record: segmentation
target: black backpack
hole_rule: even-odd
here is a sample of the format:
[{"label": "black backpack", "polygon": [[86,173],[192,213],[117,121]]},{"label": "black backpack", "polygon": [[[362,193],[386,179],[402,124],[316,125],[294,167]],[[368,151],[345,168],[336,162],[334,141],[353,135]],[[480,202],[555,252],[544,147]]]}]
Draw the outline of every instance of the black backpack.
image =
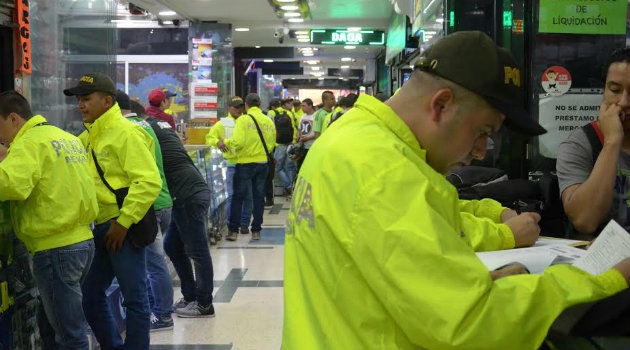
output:
[{"label": "black backpack", "polygon": [[292,120],[287,111],[282,111],[282,113],[275,111],[276,115],[274,121],[277,136],[276,137],[276,143],[285,145],[292,143],[294,130]]}]

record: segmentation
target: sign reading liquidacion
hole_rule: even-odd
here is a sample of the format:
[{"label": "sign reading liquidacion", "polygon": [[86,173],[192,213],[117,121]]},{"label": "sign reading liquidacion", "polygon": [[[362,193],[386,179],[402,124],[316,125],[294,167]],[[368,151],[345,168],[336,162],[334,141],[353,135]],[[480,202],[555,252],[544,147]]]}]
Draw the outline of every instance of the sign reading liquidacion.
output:
[{"label": "sign reading liquidacion", "polygon": [[591,34],[609,34],[626,35],[626,14],[628,10],[627,0],[540,0],[539,17],[539,33],[546,33]]}]

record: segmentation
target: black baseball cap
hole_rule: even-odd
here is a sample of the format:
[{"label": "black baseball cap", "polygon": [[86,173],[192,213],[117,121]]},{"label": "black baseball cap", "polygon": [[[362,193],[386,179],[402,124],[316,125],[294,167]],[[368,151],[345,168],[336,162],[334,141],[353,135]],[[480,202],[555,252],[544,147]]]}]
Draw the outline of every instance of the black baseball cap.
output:
[{"label": "black baseball cap", "polygon": [[244,106],[245,103],[241,97],[236,96],[232,98],[229,103],[229,106],[232,107],[236,108]]},{"label": "black baseball cap", "polygon": [[82,76],[79,80],[77,86],[66,89],[63,91],[66,96],[84,96],[96,92],[102,92],[116,97],[116,89],[113,80],[107,75],[99,73],[90,73]]},{"label": "black baseball cap", "polygon": [[120,108],[121,109],[125,110],[129,110],[131,109],[130,104],[130,99],[128,95],[123,91],[121,90],[117,90],[116,93],[116,100]]},{"label": "black baseball cap", "polygon": [[453,82],[483,97],[488,103],[506,116],[505,124],[512,129],[520,133],[530,136],[536,136],[546,133],[545,129],[534,120],[530,118],[524,107],[523,86],[524,81],[514,58],[508,50],[498,47],[490,37],[484,33],[477,31],[461,31],[449,35],[441,39],[424,52],[415,67],[423,71],[443,78]]}]

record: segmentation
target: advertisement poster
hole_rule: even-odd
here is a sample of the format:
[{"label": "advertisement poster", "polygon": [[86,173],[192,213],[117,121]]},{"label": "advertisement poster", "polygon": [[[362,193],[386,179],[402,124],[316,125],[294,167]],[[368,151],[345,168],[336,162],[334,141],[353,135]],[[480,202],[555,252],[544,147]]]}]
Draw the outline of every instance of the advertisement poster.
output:
[{"label": "advertisement poster", "polygon": [[193,83],[191,86],[191,118],[211,118],[215,123],[217,118],[218,98],[218,85],[215,83]]},{"label": "advertisement poster", "polygon": [[542,86],[545,92],[552,96],[559,96],[563,95],[567,93],[571,87],[572,83],[572,79],[571,75],[568,70],[563,67],[559,66],[553,66],[544,71],[541,81],[542,82]]},{"label": "advertisement poster", "polygon": [[582,0],[540,0],[539,17],[539,33],[546,33],[589,34],[605,34],[626,35],[626,16],[628,9],[628,5],[627,1],[619,0],[599,1],[593,0],[588,1]]},{"label": "advertisement poster", "polygon": [[596,120],[599,116],[600,106],[602,102],[602,95],[596,94],[566,94],[561,96],[556,97],[540,95],[539,106],[539,122],[547,131],[547,133],[539,137],[540,154],[548,158],[557,158],[559,145],[576,129]]},{"label": "advertisement poster", "polygon": [[193,55],[192,57],[193,61],[197,61],[204,65],[211,65],[212,55],[213,50],[212,39],[202,38],[193,39]]}]

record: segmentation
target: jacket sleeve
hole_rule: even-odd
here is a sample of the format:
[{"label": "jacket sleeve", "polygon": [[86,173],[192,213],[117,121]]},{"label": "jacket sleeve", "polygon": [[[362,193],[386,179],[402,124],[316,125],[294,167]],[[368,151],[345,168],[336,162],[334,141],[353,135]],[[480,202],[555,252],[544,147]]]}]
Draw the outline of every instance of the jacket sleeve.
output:
[{"label": "jacket sleeve", "polygon": [[127,134],[121,142],[120,148],[118,153],[123,171],[128,177],[130,185],[129,191],[124,201],[123,206],[120,211],[120,215],[117,221],[123,226],[127,228],[141,220],[155,201],[161,191],[162,183],[158,169],[156,165],[154,151],[154,141],[146,132],[139,127],[137,127]]},{"label": "jacket sleeve", "polygon": [[462,227],[462,234],[468,237],[474,251],[490,251],[507,249],[511,249],[515,247],[515,240],[512,230],[506,224],[498,224],[487,218],[478,217],[472,214],[465,212],[460,212]]},{"label": "jacket sleeve", "polygon": [[246,138],[246,134],[248,123],[251,119],[251,117],[245,115],[236,120],[234,129],[232,137],[224,140],[224,142],[230,150],[238,150],[242,149],[245,145]]},{"label": "jacket sleeve", "polygon": [[[375,175],[360,191],[354,209],[348,214],[351,219],[350,235],[341,242],[366,282],[379,298],[382,304],[408,339],[424,349],[536,349],[543,341],[551,324],[564,309],[575,304],[594,301],[614,294],[628,287],[620,272],[613,269],[595,277],[570,265],[549,266],[543,275],[520,275],[506,277],[493,282],[488,271],[456,231],[453,221],[458,219],[457,200],[443,195],[444,189],[421,185],[421,193],[407,193],[399,188],[418,188],[417,181],[428,181],[419,169],[401,164]],[[406,212],[414,213],[413,219],[401,214],[400,207],[391,203],[407,203]]]},{"label": "jacket sleeve", "polygon": [[509,209],[509,208],[504,207],[498,202],[492,199],[486,198],[479,200],[459,200],[459,206],[461,212],[467,212],[479,217],[487,218],[491,220],[496,223],[502,223],[501,219],[501,215],[503,211]]},{"label": "jacket sleeve", "polygon": [[217,148],[218,143],[224,135],[225,134],[225,130],[223,126],[221,121],[218,121],[210,130],[206,137],[206,144],[211,147]]},{"label": "jacket sleeve", "polygon": [[9,148],[8,154],[4,161],[0,162],[0,201],[11,200],[24,200],[28,198],[39,181],[41,177],[40,150],[37,149],[38,146],[23,139],[19,143],[14,145]]}]

